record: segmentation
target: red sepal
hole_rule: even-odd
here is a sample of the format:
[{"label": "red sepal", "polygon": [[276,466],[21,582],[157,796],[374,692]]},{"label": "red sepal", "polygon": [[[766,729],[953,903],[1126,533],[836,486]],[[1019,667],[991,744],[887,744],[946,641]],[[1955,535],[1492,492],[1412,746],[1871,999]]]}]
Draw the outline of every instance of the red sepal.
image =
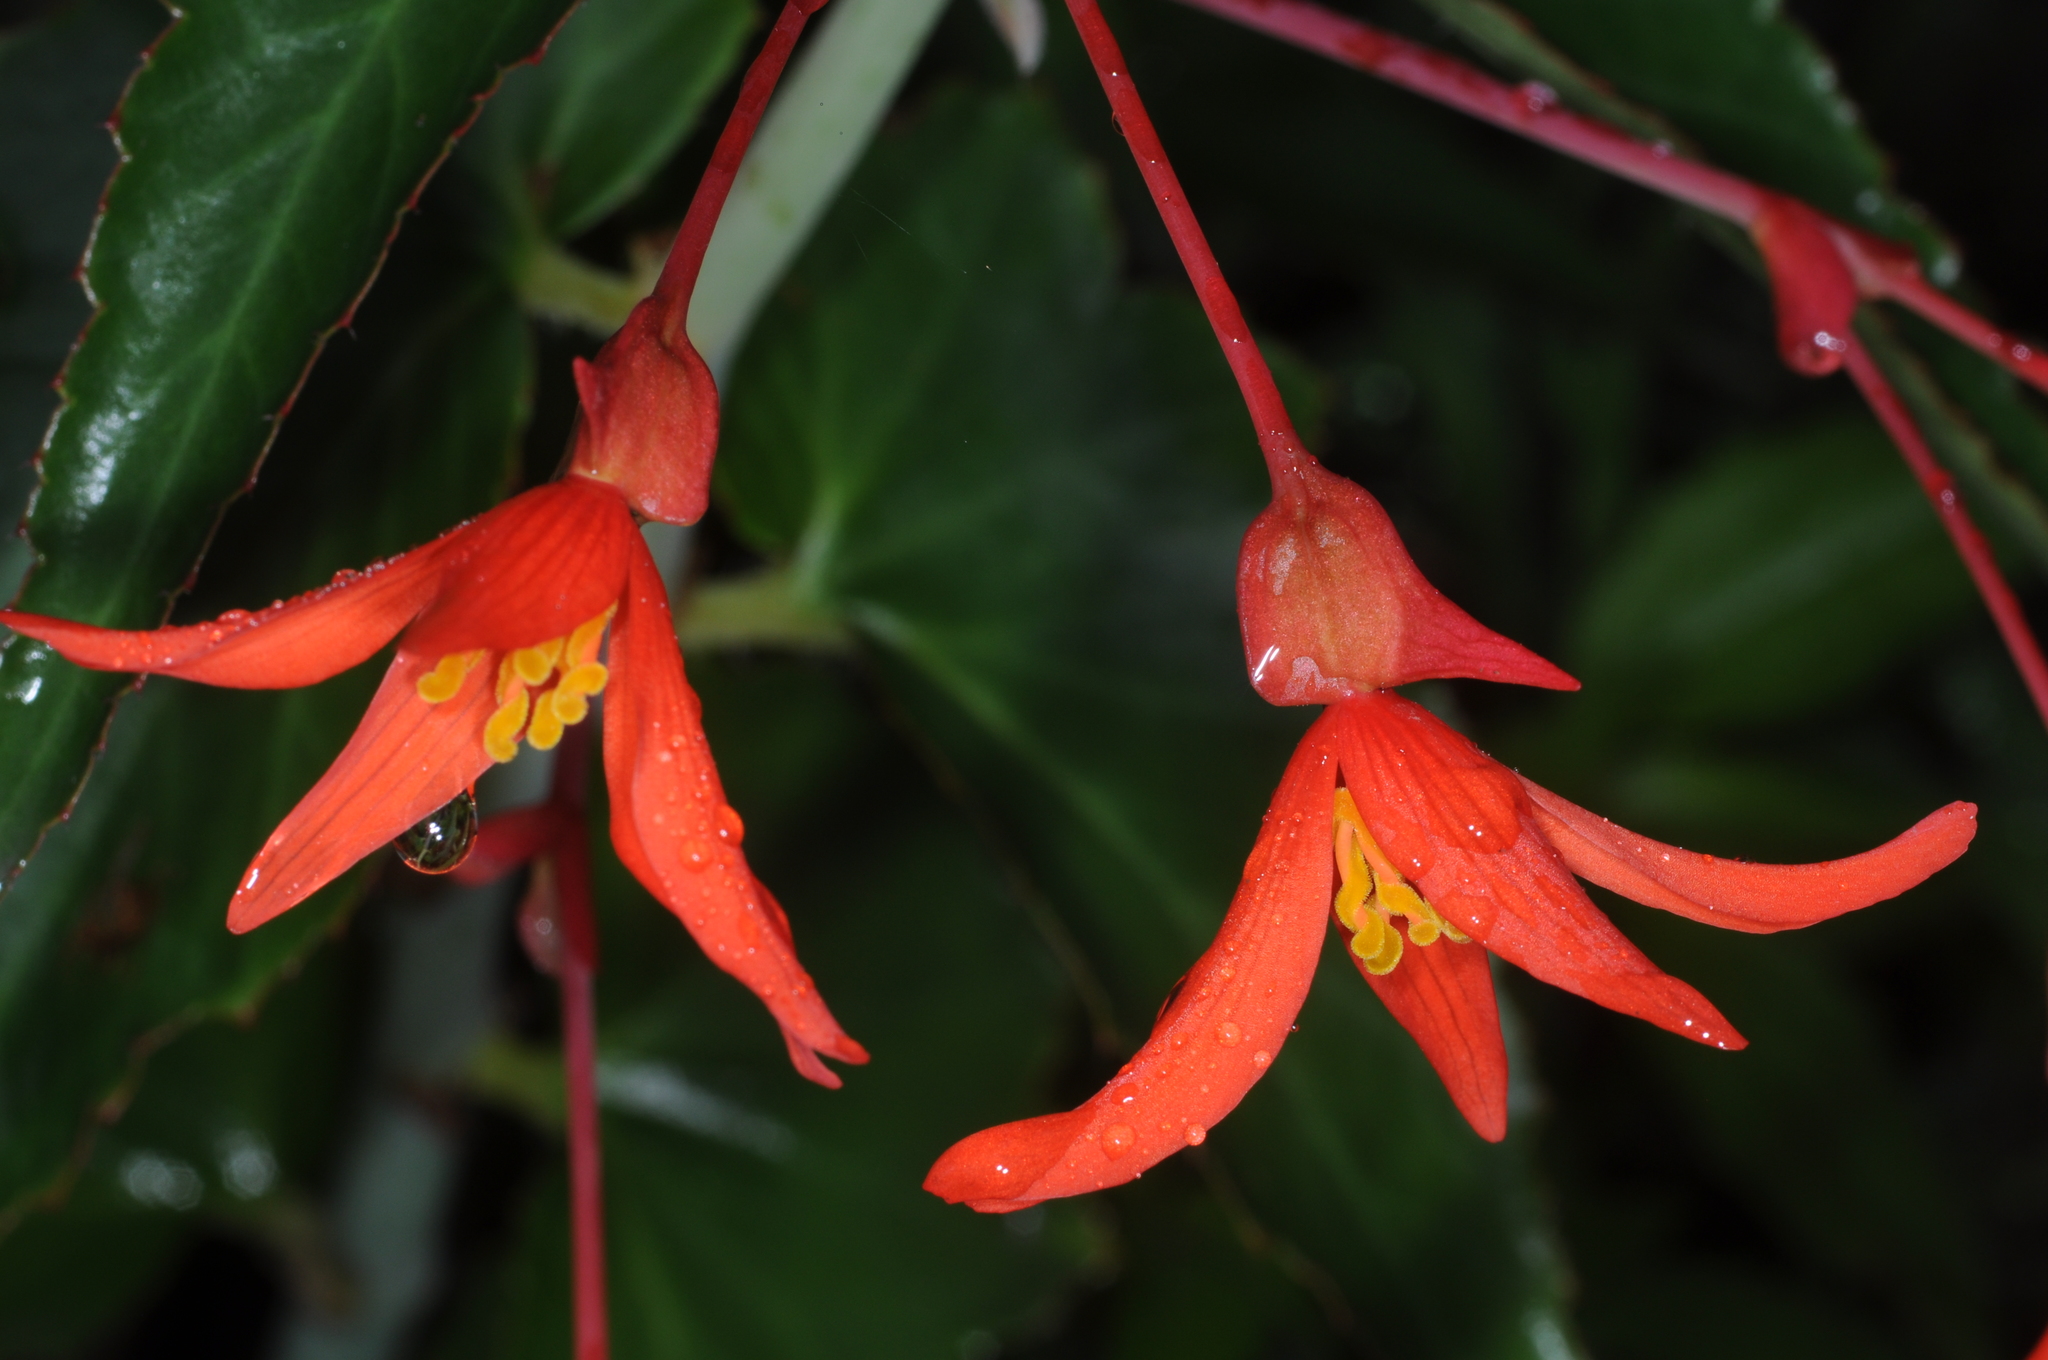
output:
[{"label": "red sepal", "polygon": [[490,667],[474,668],[453,698],[435,705],[418,698],[417,682],[435,663],[402,649],[392,664],[355,733],[329,769],[279,825],[248,868],[228,907],[228,929],[244,933],[284,912],[470,786],[492,762],[482,745],[483,726],[496,706]]},{"label": "red sepal", "polygon": [[1971,843],[1976,829],[1976,805],[1956,801],[1934,812],[1886,844],[1854,857],[1803,865],[1759,864],[1690,852],[1631,832],[1523,779],[1539,829],[1575,874],[1638,902],[1719,927],[1761,934],[1805,926],[1899,895],[1957,859]]},{"label": "red sepal", "polygon": [[1831,374],[1844,364],[1859,294],[1855,278],[1833,239],[1827,220],[1800,201],[1771,193],[1750,226],[1751,233],[1765,260],[1776,310],[1778,347],[1786,365],[1807,376]]},{"label": "red sepal", "polygon": [[1405,947],[1399,965],[1386,975],[1374,976],[1355,955],[1346,952],[1394,1018],[1411,1034],[1438,1074],[1455,1105],[1479,1135],[1492,1143],[1502,1141],[1507,1131],[1509,1070],[1487,950],[1478,943],[1462,944],[1441,937],[1429,947]]},{"label": "red sepal", "polygon": [[1238,1103],[1278,1055],[1314,976],[1335,878],[1330,829],[1337,766],[1327,743],[1333,716],[1325,714],[1299,744],[1269,808],[1234,901],[1217,935],[1164,1008],[1146,1044],[1102,1091],[1075,1111],[994,1127],[966,1138],[944,1153],[924,1180],[927,1191],[982,1212],[1008,1212],[1041,1200],[1091,1191],[1127,1182],[1191,1142],[1197,1142]]},{"label": "red sepal", "polygon": [[424,609],[438,590],[444,551],[459,531],[359,572],[343,572],[330,584],[252,614],[235,610],[208,623],[151,630],[114,630],[38,615],[0,609],[0,621],[21,634],[44,641],[77,665],[99,670],[162,674],[215,686],[248,689],[294,688],[320,682],[371,657]]},{"label": "red sepal", "polygon": [[404,633],[403,646],[430,658],[477,649],[503,652],[563,637],[610,606],[623,591],[629,559],[642,542],[629,509],[615,488],[573,475],[528,491],[492,509],[450,535],[441,587],[427,611]]},{"label": "red sepal", "polygon": [[719,404],[715,382],[681,326],[685,308],[668,307],[655,297],[641,301],[593,362],[574,360],[573,373],[584,410],[572,460],[573,470],[615,486],[639,513],[650,519],[681,524],[694,523],[706,510],[710,476],[718,442]]},{"label": "red sepal", "polygon": [[816,1058],[818,1052],[848,1063],[867,1062],[867,1053],[839,1028],[797,957],[783,910],[754,877],[740,848],[744,826],[725,798],[700,720],[700,704],[687,682],[658,568],[636,535],[625,591],[612,633],[603,729],[604,763],[612,800],[612,839],[622,862],[689,930],[710,959],[758,994],[782,1028],[799,1072],[822,1085],[838,1087],[841,1080]]},{"label": "red sepal", "polygon": [[1465,677],[1559,689],[1577,689],[1578,683],[1551,663],[1480,624],[1440,594],[1417,569],[1382,506],[1360,486],[1325,470],[1303,451],[1292,465],[1275,473],[1275,500],[1253,523],[1242,544],[1238,577],[1239,614],[1252,686],[1269,702],[1282,705],[1331,703],[1350,695],[1431,678]]},{"label": "red sepal", "polygon": [[488,885],[553,848],[561,833],[564,814],[554,804],[539,804],[494,815],[481,823],[469,856],[448,875],[455,882],[466,887]]},{"label": "red sepal", "polygon": [[1516,777],[1426,710],[1400,696],[1381,693],[1349,700],[1336,708],[1346,718],[1339,737],[1345,778],[1370,829],[1395,867],[1411,878],[1439,913],[1494,953],[1539,979],[1714,1047],[1735,1049],[1746,1043],[1711,1004],[1691,987],[1656,968],[1593,904],[1534,824],[1534,812]]}]

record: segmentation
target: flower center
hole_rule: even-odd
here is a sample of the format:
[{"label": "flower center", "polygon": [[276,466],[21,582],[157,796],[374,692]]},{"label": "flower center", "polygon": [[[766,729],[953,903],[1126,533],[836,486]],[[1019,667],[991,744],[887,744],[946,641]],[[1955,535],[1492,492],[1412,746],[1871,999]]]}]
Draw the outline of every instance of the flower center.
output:
[{"label": "flower center", "polygon": [[1423,948],[1442,937],[1457,943],[1470,943],[1469,938],[1448,923],[1392,866],[1369,833],[1348,788],[1336,789],[1333,812],[1333,847],[1340,883],[1332,908],[1339,922],[1351,935],[1349,948],[1371,974],[1381,977],[1393,971],[1403,955],[1402,931],[1390,918],[1405,917],[1407,941]]},{"label": "flower center", "polygon": [[[515,758],[522,733],[532,749],[547,750],[558,744],[565,729],[588,717],[589,698],[604,691],[609,670],[596,660],[605,631],[616,610],[616,604],[576,628],[570,635],[505,653],[500,660],[495,692],[498,706],[485,725],[482,744],[493,759],[501,764]],[[479,650],[447,654],[416,683],[419,696],[432,705],[453,698],[470,672],[490,654]]]}]

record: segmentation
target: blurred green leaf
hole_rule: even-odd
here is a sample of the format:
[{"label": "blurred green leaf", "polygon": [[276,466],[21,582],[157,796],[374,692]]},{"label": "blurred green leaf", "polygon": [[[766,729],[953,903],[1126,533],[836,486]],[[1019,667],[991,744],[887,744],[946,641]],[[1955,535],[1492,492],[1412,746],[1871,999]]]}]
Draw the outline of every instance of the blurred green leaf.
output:
[{"label": "blurred green leaf", "polygon": [[0,1351],[12,1356],[76,1354],[124,1320],[162,1278],[177,1253],[201,1231],[229,1232],[270,1247],[304,1296],[338,1304],[348,1287],[331,1264],[306,1198],[338,1126],[339,1098],[352,1081],[345,970],[322,962],[278,991],[258,1023],[211,1023],[181,1036],[155,1057],[139,1095],[121,1112],[119,1126],[97,1138],[82,1176],[55,1210],[32,1215],[0,1244]]},{"label": "blurred green leaf", "polygon": [[1885,668],[1923,645],[1926,631],[1969,607],[1971,587],[1914,484],[1873,424],[1859,420],[1746,440],[1721,451],[1650,507],[1589,589],[1566,660],[1588,686],[1655,718],[1691,723],[1751,723],[1810,711],[1870,684]]},{"label": "blurred green leaf", "polygon": [[755,15],[751,0],[586,0],[564,22],[539,66],[512,71],[464,147],[464,159],[485,166],[516,221],[529,219],[548,240],[559,241],[578,235],[620,206],[672,155],[735,62]]},{"label": "blurred green leaf", "polygon": [[[833,678],[786,665],[694,668],[733,799],[747,817],[749,855],[789,909],[800,951],[840,1018],[876,1055],[872,1066],[845,1069],[846,1088],[824,1092],[790,1073],[779,1035],[753,998],[708,963],[678,924],[611,861],[600,880],[606,970],[600,980],[612,1326],[621,1360],[683,1354],[952,1357],[1045,1311],[1093,1246],[1070,1208],[1000,1220],[958,1214],[918,1188],[924,1169],[963,1121],[987,1117],[1019,1072],[1045,1056],[1057,1025],[1059,980],[959,813],[941,805],[916,767]],[[566,1209],[560,1178],[551,1175],[534,1193],[518,1240],[496,1280],[476,1294],[450,1353],[502,1357],[559,1355],[568,1344]]]},{"label": "blurred green leaf", "polygon": [[[1246,687],[1232,618],[1235,545],[1264,496],[1256,449],[1211,337],[1191,306],[1124,294],[1113,283],[1109,228],[1091,178],[1029,100],[940,97],[911,134],[880,145],[762,323],[733,381],[720,490],[751,541],[785,559],[796,586],[872,638],[882,682],[1026,876],[1074,933],[1103,979],[1121,1056],[1218,921],[1301,716],[1265,709]],[[1403,1355],[1542,1355],[1564,1345],[1555,1262],[1528,1245],[1545,1232],[1514,1152],[1484,1146],[1459,1119],[1418,1051],[1351,976],[1326,979],[1282,1062],[1210,1141],[1260,1234],[1294,1264],[1297,1287],[1334,1298],[1336,1325]],[[1473,1266],[1457,1310],[1437,1309],[1384,1286],[1409,1263],[1454,1251]],[[1044,1096],[994,1112],[1012,1118],[1047,1108]]]},{"label": "blurred green leaf", "polygon": [[[153,626],[193,568],[226,505],[247,483],[328,335],[351,317],[406,209],[506,65],[534,52],[565,10],[568,0],[263,0],[263,4],[194,4],[156,45],[117,113],[126,160],[106,194],[86,278],[99,310],[64,372],[64,409],[49,434],[28,531],[39,561],[19,602],[25,608],[110,626]],[[0,659],[0,760],[11,773],[0,803],[0,863],[20,863],[75,795],[122,679],[73,669],[46,647],[12,637]]]},{"label": "blurred green leaf", "polygon": [[[1843,980],[1824,943],[1842,931],[1765,942],[1730,932],[1705,931],[1634,908],[1623,919],[1630,934],[1653,953],[1670,960],[1726,1010],[1752,1044],[1739,1062],[1638,1026],[1628,1033],[1670,1085],[1683,1116],[1696,1127],[1701,1151],[1733,1195],[1792,1242],[1802,1258],[1841,1281],[1846,1292],[1880,1302],[1872,1309],[1913,1340],[1910,1353],[1934,1356],[1989,1356],[1997,1353],[1984,1332],[1983,1263],[1967,1245],[1950,1170],[1954,1162],[1926,1127],[1913,1095],[1899,1079],[1877,1020]],[[1957,883],[1939,881],[1903,902],[1869,909],[1894,913],[1958,903]]]}]

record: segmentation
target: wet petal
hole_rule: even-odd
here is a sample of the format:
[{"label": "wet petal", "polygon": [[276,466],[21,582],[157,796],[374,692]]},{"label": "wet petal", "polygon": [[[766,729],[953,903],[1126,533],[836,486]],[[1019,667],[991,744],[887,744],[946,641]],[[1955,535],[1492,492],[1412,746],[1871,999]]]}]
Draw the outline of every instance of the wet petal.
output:
[{"label": "wet petal", "polygon": [[814,1053],[853,1063],[866,1062],[866,1052],[840,1029],[796,956],[785,914],[749,869],[741,849],[742,823],[726,801],[699,717],[699,702],[687,683],[660,574],[635,533],[627,585],[613,632],[604,724],[604,760],[611,795],[613,843],[626,867],[685,924],[710,959],[758,994],[786,1033],[798,1071],[824,1085],[840,1084]]},{"label": "wet petal", "polygon": [[478,649],[509,651],[563,636],[608,608],[624,588],[629,560],[642,543],[630,511],[616,488],[573,475],[519,495],[465,525],[451,550],[437,598],[403,638],[406,648],[432,657]]},{"label": "wet petal", "polygon": [[1377,995],[1418,1044],[1439,1075],[1456,1106],[1480,1136],[1492,1142],[1502,1141],[1507,1129],[1508,1066],[1487,950],[1476,942],[1464,945],[1442,938],[1432,946],[1405,949],[1401,963],[1385,976],[1374,976],[1356,956],[1346,951]]},{"label": "wet petal", "polygon": [[1513,774],[1421,706],[1392,693],[1358,696],[1339,706],[1344,774],[1376,840],[1396,868],[1407,877],[1420,878],[1444,852],[1505,853],[1525,835],[1526,798]]},{"label": "wet petal", "polygon": [[482,727],[495,706],[491,683],[494,667],[477,667],[448,701],[432,705],[418,698],[417,683],[432,662],[401,649],[350,741],[329,769],[278,827],[245,873],[229,906],[228,927],[240,934],[289,909],[471,785],[491,762],[482,745]]},{"label": "wet petal", "polygon": [[1747,1043],[1708,1001],[1692,987],[1658,969],[1599,910],[1539,836],[1531,835],[1510,854],[1485,858],[1446,856],[1420,886],[1441,914],[1465,930],[1490,951],[1541,980],[1573,992],[1610,1009],[1637,1017],[1718,1049],[1740,1049]]},{"label": "wet petal", "polygon": [[359,572],[342,573],[330,584],[255,613],[232,612],[206,624],[133,631],[105,629],[43,616],[0,609],[0,623],[45,642],[75,663],[92,669],[169,675],[215,686],[251,689],[290,688],[317,683],[366,660],[387,643],[428,605],[439,588],[442,556],[452,535]]},{"label": "wet petal", "polygon": [[1345,778],[1375,839],[1440,914],[1492,952],[1546,982],[1714,1047],[1741,1048],[1746,1043],[1698,991],[1659,970],[1597,909],[1540,832],[1520,780],[1419,706],[1393,695],[1377,694],[1345,702],[1340,737]]},{"label": "wet petal", "polygon": [[1234,901],[1213,943],[1184,978],[1144,1046],[1104,1089],[1079,1109],[988,1129],[961,1141],[943,1155],[924,1180],[927,1191],[983,1212],[1008,1212],[1047,1198],[1083,1193],[1127,1182],[1180,1148],[1201,1142],[1275,1060],[1307,993],[1320,952],[1335,878],[1329,832],[1337,765],[1326,744],[1333,719],[1326,713],[1302,740],[1274,797]]},{"label": "wet petal", "polygon": [[1523,779],[1539,828],[1572,872],[1633,900],[1716,926],[1757,934],[1804,926],[1899,895],[1957,859],[1970,844],[1976,828],[1976,805],[1956,801],[1933,813],[1897,837],[1872,851],[1843,859],[1803,865],[1759,864],[1690,852],[1640,836]]}]

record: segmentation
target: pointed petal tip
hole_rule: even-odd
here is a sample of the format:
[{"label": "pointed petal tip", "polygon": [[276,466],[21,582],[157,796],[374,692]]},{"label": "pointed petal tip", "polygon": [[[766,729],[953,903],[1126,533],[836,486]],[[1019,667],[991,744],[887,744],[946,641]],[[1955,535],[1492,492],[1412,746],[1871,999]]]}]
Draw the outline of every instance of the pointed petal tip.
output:
[{"label": "pointed petal tip", "polygon": [[1047,1197],[1036,1190],[1039,1182],[1054,1169],[1086,1128],[1091,1111],[1085,1106],[1077,1110],[1041,1116],[985,1129],[957,1142],[942,1155],[927,1174],[922,1188],[950,1203],[964,1203],[979,1213],[1008,1212],[1026,1207]]},{"label": "pointed petal tip", "polygon": [[843,1079],[820,1059],[820,1053],[845,1063],[863,1065],[869,1062],[869,1055],[863,1047],[841,1032],[825,1044],[814,1047],[787,1024],[779,1023],[793,1067],[805,1078],[823,1087],[836,1090],[843,1087]]}]

